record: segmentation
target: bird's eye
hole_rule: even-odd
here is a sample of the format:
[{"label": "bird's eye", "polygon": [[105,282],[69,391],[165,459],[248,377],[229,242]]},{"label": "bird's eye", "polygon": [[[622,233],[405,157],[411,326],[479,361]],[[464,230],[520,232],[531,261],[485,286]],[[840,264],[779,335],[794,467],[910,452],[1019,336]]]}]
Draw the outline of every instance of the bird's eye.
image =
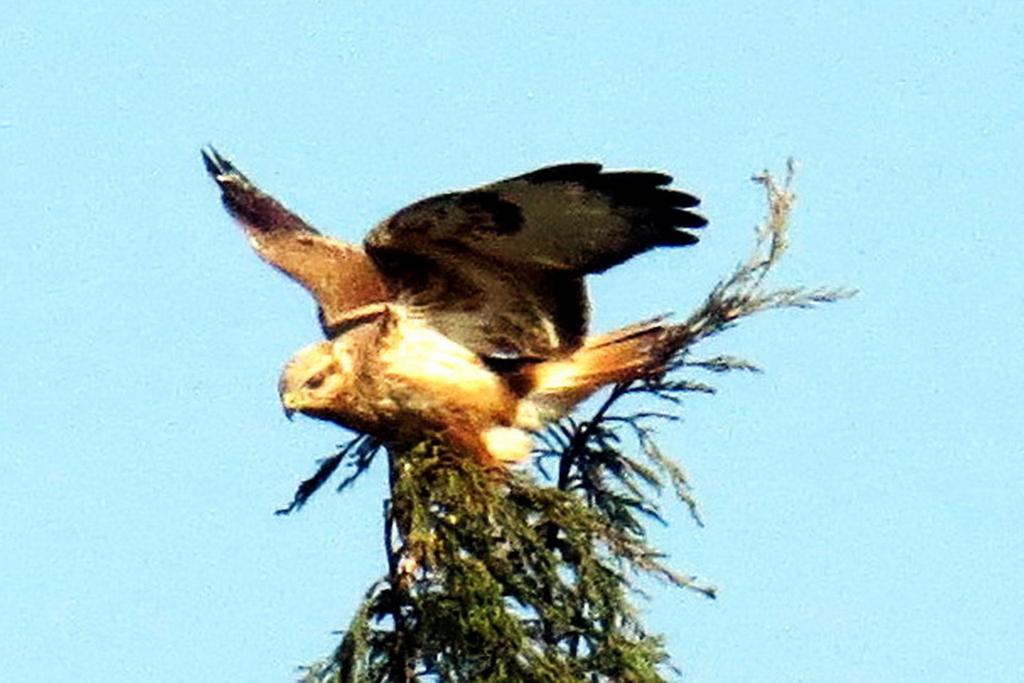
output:
[{"label": "bird's eye", "polygon": [[317,389],[323,384],[324,380],[324,375],[316,375],[307,380],[306,387],[310,389]]}]

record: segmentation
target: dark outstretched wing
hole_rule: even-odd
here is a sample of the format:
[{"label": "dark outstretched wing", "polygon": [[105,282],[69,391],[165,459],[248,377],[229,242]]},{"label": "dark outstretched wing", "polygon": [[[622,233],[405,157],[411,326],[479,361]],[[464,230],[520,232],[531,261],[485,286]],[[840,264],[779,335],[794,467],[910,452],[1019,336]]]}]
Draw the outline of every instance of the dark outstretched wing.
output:
[{"label": "dark outstretched wing", "polygon": [[548,167],[471,190],[434,196],[406,207],[374,229],[366,238],[365,247],[385,277],[441,331],[483,355],[497,358],[548,357],[577,349],[586,332],[588,315],[583,276],[607,269],[654,247],[691,245],[699,240],[690,230],[703,227],[707,220],[690,210],[700,203],[693,195],[667,188],[673,178],[660,173],[639,171],[603,172],[599,164],[579,163]]},{"label": "dark outstretched wing", "polygon": [[305,287],[317,301],[321,324],[327,336],[333,336],[338,326],[352,309],[386,299],[386,288],[379,272],[361,248],[324,236],[255,185],[230,162],[210,147],[202,152],[205,167],[222,190],[222,199],[227,209],[243,226],[253,248],[261,258]]}]

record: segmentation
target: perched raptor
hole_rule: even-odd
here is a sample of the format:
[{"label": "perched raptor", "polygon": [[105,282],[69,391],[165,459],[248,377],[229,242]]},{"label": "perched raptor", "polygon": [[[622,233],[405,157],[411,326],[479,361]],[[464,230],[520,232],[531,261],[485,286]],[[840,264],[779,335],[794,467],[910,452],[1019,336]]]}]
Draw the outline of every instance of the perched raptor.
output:
[{"label": "perched raptor", "polygon": [[652,248],[683,246],[698,242],[691,230],[703,227],[707,220],[691,210],[700,203],[693,195],[669,188],[671,176],[645,171],[606,172],[595,162],[555,165],[469,190],[438,195],[413,203],[379,224],[367,235],[362,249],[325,236],[254,185],[233,164],[211,148],[202,152],[206,168],[220,187],[227,210],[242,224],[257,255],[305,287],[316,300],[325,339],[298,352],[284,367],[278,388],[286,414],[298,412],[372,435],[391,447],[411,446],[433,436],[459,452],[491,461],[523,461],[532,451],[531,432],[558,418],[603,385],[655,375],[678,345],[679,329],[656,318],[599,336],[588,336],[589,308],[584,279]]}]

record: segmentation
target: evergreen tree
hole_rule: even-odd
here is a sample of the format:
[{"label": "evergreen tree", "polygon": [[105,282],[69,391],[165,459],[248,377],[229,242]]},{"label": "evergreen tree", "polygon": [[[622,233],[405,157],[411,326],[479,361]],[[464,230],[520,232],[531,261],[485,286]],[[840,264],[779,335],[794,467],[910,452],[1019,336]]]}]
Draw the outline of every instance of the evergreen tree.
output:
[{"label": "evergreen tree", "polygon": [[[764,280],[786,250],[789,218],[794,200],[791,164],[781,185],[766,172],[753,179],[765,189],[769,210],[749,259],[713,288],[701,306],[682,325],[685,333],[664,374],[613,387],[594,413],[585,420],[566,418],[539,436],[543,445],[536,457],[537,474],[487,466],[475,460],[451,455],[440,444],[425,442],[409,452],[389,452],[367,436],[359,436],[322,464],[316,474],[301,485],[286,513],[299,508],[344,463],[353,470],[337,488],[345,489],[383,453],[386,457],[391,491],[383,509],[387,572],[371,586],[332,656],[307,668],[303,680],[310,683],[408,681],[522,682],[611,681],[655,683],[674,673],[662,638],[645,630],[633,601],[636,577],[647,575],[713,598],[715,589],[664,565],[662,555],[646,541],[646,522],[663,521],[656,497],[668,486],[700,525],[698,509],[684,470],[656,445],[653,428],[659,421],[678,419],[677,406],[689,392],[712,393],[711,385],[689,378],[698,373],[757,370],[749,362],[726,356],[700,359],[692,355],[694,345],[754,313],[772,308],[807,307],[849,295],[839,290],[765,287]],[[650,398],[646,410],[624,409],[636,395]]]}]

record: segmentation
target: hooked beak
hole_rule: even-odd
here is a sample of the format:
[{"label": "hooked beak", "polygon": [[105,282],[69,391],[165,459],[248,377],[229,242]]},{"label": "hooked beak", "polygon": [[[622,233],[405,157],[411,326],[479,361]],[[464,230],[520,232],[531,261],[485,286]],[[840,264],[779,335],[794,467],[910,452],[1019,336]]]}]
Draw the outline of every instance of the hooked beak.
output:
[{"label": "hooked beak", "polygon": [[286,418],[291,422],[297,409],[294,393],[288,392],[281,395],[281,402],[283,411]]}]

